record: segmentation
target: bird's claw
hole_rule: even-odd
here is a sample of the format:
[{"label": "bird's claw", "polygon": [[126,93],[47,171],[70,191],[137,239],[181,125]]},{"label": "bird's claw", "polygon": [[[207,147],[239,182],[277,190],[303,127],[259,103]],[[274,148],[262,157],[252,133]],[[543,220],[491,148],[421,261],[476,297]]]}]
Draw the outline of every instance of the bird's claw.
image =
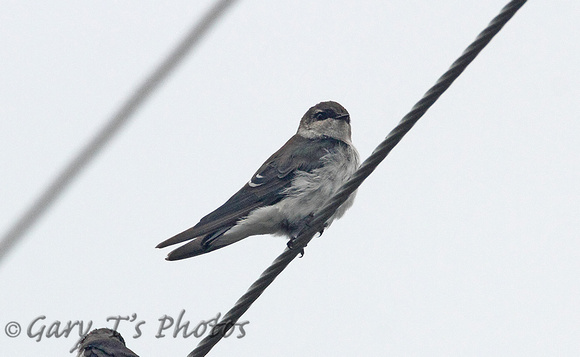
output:
[{"label": "bird's claw", "polygon": [[[288,241],[287,246],[290,250],[294,250],[296,249],[295,245],[296,237],[293,237]],[[300,257],[298,258],[303,258],[305,251],[303,246],[300,250]]]},{"label": "bird's claw", "polygon": [[319,235],[319,237],[322,236],[323,233],[328,225],[326,224],[328,223],[325,223],[322,228],[318,231]]}]

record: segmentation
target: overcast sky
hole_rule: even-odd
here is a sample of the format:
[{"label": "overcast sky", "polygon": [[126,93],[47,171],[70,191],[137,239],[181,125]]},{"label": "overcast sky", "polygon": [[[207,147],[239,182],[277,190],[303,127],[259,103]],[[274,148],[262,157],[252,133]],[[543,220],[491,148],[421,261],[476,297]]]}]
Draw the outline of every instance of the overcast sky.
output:
[{"label": "overcast sky", "polygon": [[[139,356],[187,356],[201,338],[172,337],[172,328],[156,339],[162,315],[177,318],[182,311],[192,327],[227,311],[287,245],[282,237],[258,236],[206,255],[174,263],[163,260],[169,249],[155,250],[155,244],[195,224],[239,189],[266,158],[294,134],[303,113],[319,101],[336,100],[351,113],[354,143],[364,159],[508,1],[239,1],[86,170],[0,265],[0,356],[66,356],[76,341],[77,327],[67,339],[43,336],[40,342],[26,335],[58,321],[93,321],[92,327],[113,327],[106,317],[136,315],[135,322],[122,322],[118,329]],[[239,330],[212,349],[211,356],[575,356],[580,349],[580,70],[580,30],[577,1],[529,1],[360,188],[353,209],[307,247],[305,256],[292,262],[243,317],[245,336],[238,340]],[[140,1],[67,1],[33,2],[0,1],[0,232],[5,232],[213,2],[209,1],[144,2]],[[9,338],[4,327],[13,320],[22,326],[20,336]],[[136,324],[142,320],[140,338],[133,338]]]}]

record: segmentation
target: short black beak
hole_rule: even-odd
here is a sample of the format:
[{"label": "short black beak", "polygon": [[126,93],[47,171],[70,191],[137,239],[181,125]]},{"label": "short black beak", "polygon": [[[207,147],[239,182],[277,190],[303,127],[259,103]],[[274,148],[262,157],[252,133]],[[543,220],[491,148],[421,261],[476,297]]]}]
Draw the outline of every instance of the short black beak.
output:
[{"label": "short black beak", "polygon": [[350,115],[348,114],[341,114],[334,118],[334,119],[339,120],[343,120],[347,122],[348,123],[350,123]]}]

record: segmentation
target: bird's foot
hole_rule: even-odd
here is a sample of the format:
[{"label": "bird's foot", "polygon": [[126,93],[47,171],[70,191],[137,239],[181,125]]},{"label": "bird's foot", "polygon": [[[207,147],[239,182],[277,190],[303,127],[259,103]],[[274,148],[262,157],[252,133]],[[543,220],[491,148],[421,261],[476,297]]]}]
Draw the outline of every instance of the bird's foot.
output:
[{"label": "bird's foot", "polygon": [[326,222],[323,227],[318,231],[319,235],[318,237],[322,236],[322,234],[323,234],[325,230],[328,225]]},{"label": "bird's foot", "polygon": [[[295,245],[296,241],[296,237],[291,237],[287,244],[288,249],[293,250],[297,249]],[[303,246],[300,250],[300,257],[298,258],[303,258],[305,251]]]}]

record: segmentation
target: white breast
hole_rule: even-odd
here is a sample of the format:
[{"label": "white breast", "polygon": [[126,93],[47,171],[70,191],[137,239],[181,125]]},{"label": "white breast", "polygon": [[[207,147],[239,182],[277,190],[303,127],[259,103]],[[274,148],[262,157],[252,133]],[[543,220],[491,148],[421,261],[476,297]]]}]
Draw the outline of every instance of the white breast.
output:
[{"label": "white breast", "polygon": [[[347,146],[340,146],[334,151],[324,156],[322,159],[325,163],[321,168],[315,169],[312,173],[300,172],[296,174],[291,187],[286,191],[290,196],[278,203],[279,208],[282,215],[289,223],[298,222],[309,215],[315,213],[327,203],[330,198],[336,194],[342,185],[350,178],[357,168],[359,159],[356,149],[351,145]],[[352,206],[356,192],[354,192],[344,204],[340,206],[332,217],[327,222],[327,226],[331,224],[334,219],[342,217],[346,210]]]}]

